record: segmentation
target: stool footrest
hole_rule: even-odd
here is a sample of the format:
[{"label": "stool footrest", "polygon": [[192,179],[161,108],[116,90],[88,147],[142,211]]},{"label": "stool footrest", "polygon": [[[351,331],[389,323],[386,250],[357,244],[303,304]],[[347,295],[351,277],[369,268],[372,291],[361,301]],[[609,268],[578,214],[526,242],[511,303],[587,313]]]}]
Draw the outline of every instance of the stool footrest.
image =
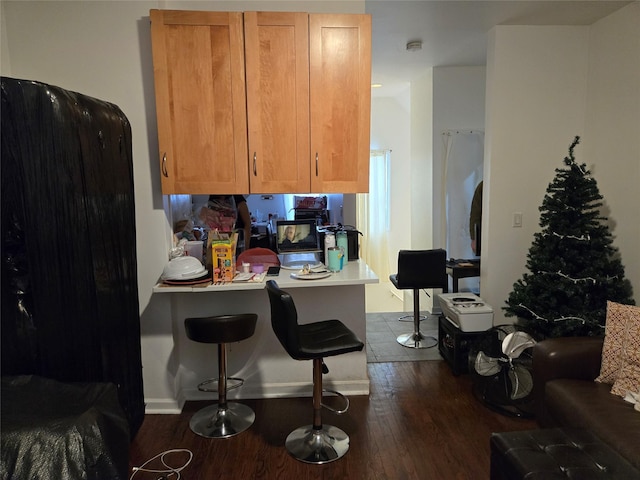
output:
[{"label": "stool footrest", "polygon": [[[200,383],[197,387],[199,391],[206,392],[217,392],[218,390],[217,383],[218,385],[219,379],[217,378],[211,378]],[[227,391],[237,388],[241,387],[244,383],[244,379],[240,378],[232,377],[227,377],[227,382],[231,381],[232,384],[227,383]],[[209,385],[216,385],[216,388],[210,388]]]},{"label": "stool footrest", "polygon": [[336,390],[323,389],[323,393],[331,393],[339,397],[344,401],[345,405],[343,409],[337,409],[325,404],[321,402],[321,406],[329,410],[334,413],[338,414],[342,414],[348,411],[350,403],[348,397],[347,397],[339,392],[335,391]]},{"label": "stool footrest", "polygon": [[[400,317],[397,320],[401,322],[413,322],[414,320],[414,315],[412,314],[408,314]],[[423,321],[425,320],[429,317],[425,315],[420,315],[418,320]]]}]

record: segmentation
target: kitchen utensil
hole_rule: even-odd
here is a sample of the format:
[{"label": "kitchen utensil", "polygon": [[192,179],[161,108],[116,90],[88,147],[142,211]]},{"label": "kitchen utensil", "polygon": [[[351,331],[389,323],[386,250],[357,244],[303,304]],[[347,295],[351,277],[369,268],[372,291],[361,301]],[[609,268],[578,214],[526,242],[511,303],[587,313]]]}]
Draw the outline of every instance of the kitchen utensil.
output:
[{"label": "kitchen utensil", "polygon": [[206,269],[197,258],[189,256],[184,256],[171,259],[163,269],[162,280],[168,280],[193,279],[205,273]]}]

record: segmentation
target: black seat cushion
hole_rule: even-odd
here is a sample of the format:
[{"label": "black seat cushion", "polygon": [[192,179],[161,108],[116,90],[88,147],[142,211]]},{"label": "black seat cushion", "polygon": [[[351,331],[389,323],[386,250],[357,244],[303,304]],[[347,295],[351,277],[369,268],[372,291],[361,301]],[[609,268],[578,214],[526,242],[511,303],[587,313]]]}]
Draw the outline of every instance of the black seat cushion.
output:
[{"label": "black seat cushion", "polygon": [[430,250],[400,250],[398,254],[398,269],[396,274],[390,275],[390,280],[397,289],[441,288],[446,291],[448,283],[448,279],[446,271],[446,251],[443,249],[434,249]]},{"label": "black seat cushion", "polygon": [[299,325],[299,334],[300,338],[298,355],[294,358],[301,360],[313,359],[333,356],[356,351],[361,351],[364,346],[363,342],[359,340],[357,336],[339,320],[334,319]]},{"label": "black seat cushion", "polygon": [[188,338],[194,341],[202,343],[215,343],[220,344],[240,341],[250,337],[254,334],[257,321],[257,314],[249,313],[244,314],[224,315],[205,317],[195,317],[185,319],[185,328]]}]

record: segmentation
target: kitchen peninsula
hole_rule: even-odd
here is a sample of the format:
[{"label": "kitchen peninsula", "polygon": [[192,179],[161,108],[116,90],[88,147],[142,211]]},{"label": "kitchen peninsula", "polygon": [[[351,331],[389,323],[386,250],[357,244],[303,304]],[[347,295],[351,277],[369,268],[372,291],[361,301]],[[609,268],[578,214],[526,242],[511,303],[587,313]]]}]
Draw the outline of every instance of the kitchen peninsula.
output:
[{"label": "kitchen peninsula", "polygon": [[[293,360],[279,343],[271,327],[269,302],[264,280],[259,283],[247,282],[205,286],[170,286],[159,284],[154,287],[154,294],[171,294],[173,353],[176,367],[175,376],[175,390],[179,409],[187,400],[214,399],[215,393],[204,393],[197,390],[198,383],[217,375],[217,349],[216,345],[200,344],[187,339],[183,320],[188,317],[207,316],[235,313],[258,313],[258,319],[255,334],[247,340],[228,345],[228,375],[245,379],[243,387],[229,391],[228,399],[312,396],[312,363]],[[336,318],[343,322],[366,342],[365,284],[379,282],[377,275],[361,260],[347,262],[343,270],[321,279],[299,280],[290,277],[295,271],[282,268],[277,277],[266,277],[276,281],[280,287],[291,294],[295,302],[300,323]],[[334,389],[346,395],[368,395],[369,383],[366,366],[366,351],[325,360],[330,372],[324,380],[325,388]]]}]

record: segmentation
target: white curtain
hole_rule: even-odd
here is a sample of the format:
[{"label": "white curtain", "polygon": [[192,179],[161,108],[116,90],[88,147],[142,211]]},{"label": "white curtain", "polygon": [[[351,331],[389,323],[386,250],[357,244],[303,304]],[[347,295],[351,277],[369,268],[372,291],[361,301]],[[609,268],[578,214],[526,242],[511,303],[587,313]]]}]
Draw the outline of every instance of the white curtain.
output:
[{"label": "white curtain", "polygon": [[369,194],[356,194],[356,221],[358,230],[364,234],[360,238],[360,256],[377,275],[381,281],[386,281],[390,275],[388,248],[390,197],[390,150],[371,151],[370,157]]},{"label": "white curtain", "polygon": [[[452,258],[463,259],[474,258],[474,254],[471,248],[471,242],[469,228],[470,209],[473,195],[476,187],[483,177],[484,135],[483,131],[457,130],[449,130],[442,135],[445,143],[445,170],[444,189],[445,201],[446,243],[447,257]],[[478,288],[478,279],[465,279],[461,283],[462,288],[464,282],[466,287],[474,290]]]}]

